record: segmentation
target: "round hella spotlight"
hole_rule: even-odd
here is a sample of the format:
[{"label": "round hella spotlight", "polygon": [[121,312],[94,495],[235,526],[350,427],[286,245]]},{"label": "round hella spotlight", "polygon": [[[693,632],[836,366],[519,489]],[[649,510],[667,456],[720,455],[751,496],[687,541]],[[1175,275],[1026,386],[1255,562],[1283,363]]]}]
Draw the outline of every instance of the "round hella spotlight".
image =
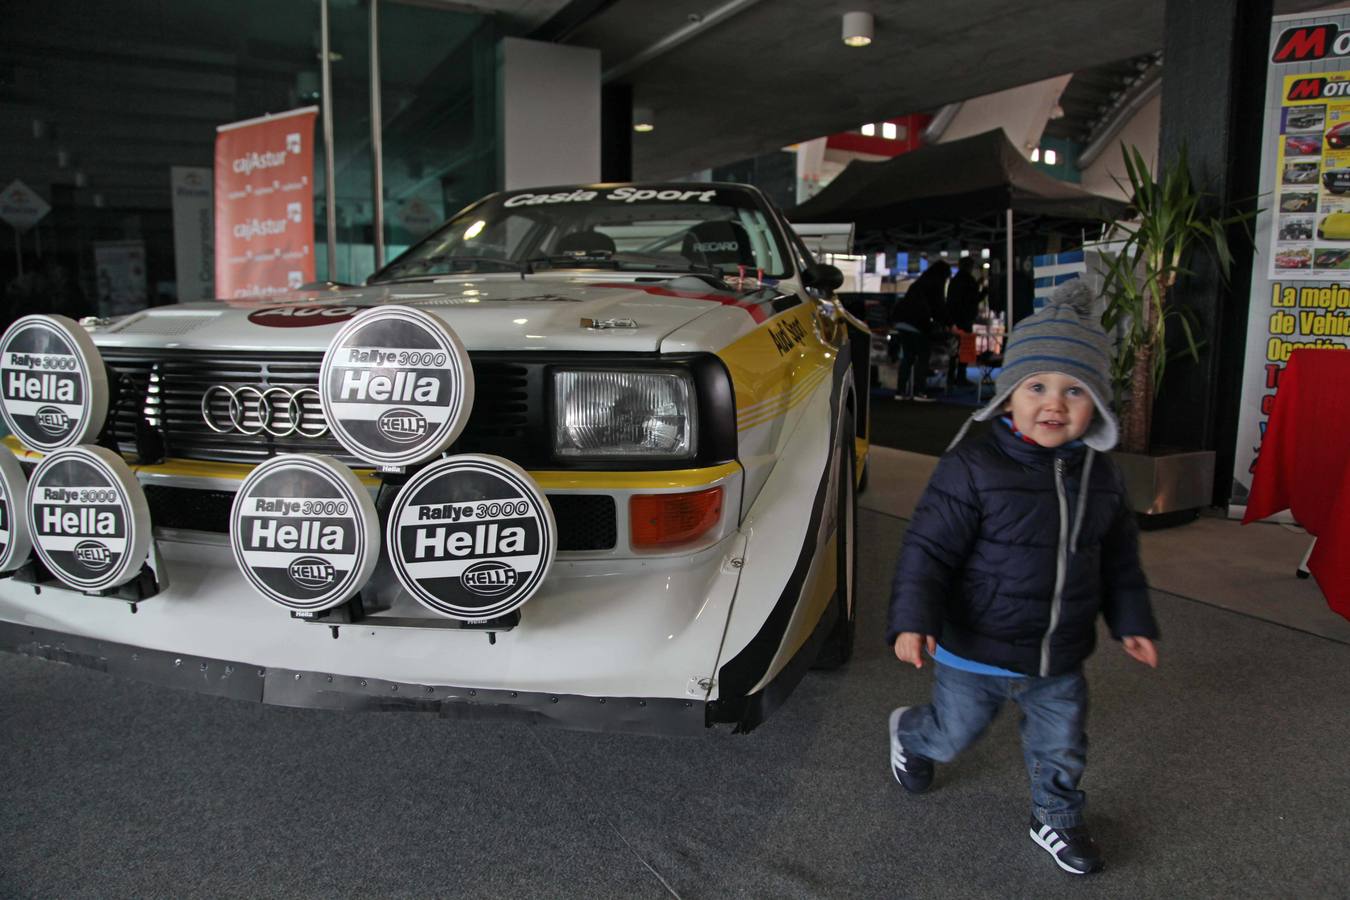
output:
[{"label": "round hella spotlight", "polygon": [[31,315],[18,319],[0,338],[0,413],[9,429],[24,445],[45,453],[94,440],[102,429],[108,410],[109,390],[105,366],[95,345],[83,328],[65,316]]},{"label": "round hella spotlight", "polygon": [[34,471],[28,487],[27,510],[33,546],[48,570],[69,587],[85,591],[100,591],[118,586],[139,576],[151,546],[152,530],[149,507],[136,475],[120,456],[98,446],[82,445],[49,453]]},{"label": "round hella spotlight", "polygon": [[279,455],[255,467],[237,492],[230,516],[230,544],[238,567],[255,590],[273,602],[297,612],[317,612],[337,606],[353,597],[370,578],[380,558],[380,530],[377,510],[369,492],[350,469],[331,457],[308,454]]},{"label": "round hella spotlight", "polygon": [[382,467],[401,467],[430,460],[449,447],[466,425],[474,398],[474,376],[468,354],[457,336],[442,320],[422,310],[399,306],[387,306],[363,311],[344,325],[332,339],[321,366],[319,390],[324,416],[338,442],[360,460]]},{"label": "round hella spotlight", "polygon": [[17,568],[27,561],[31,550],[31,538],[29,529],[27,505],[27,479],[19,462],[3,448],[0,448],[0,573],[9,572]]},{"label": "round hella spotlight", "polygon": [[396,497],[388,515],[386,545],[396,578],[415,600],[440,615],[464,621],[480,621],[503,616],[519,608],[537,592],[551,567],[557,547],[557,529],[550,505],[531,477],[516,464],[491,455],[463,454],[435,461],[412,476]]}]

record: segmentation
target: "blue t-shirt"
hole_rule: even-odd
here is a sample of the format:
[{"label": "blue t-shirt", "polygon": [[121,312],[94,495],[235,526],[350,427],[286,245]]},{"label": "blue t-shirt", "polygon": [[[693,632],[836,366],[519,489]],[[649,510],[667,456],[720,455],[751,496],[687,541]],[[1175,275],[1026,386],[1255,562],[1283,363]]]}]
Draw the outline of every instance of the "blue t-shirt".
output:
[{"label": "blue t-shirt", "polygon": [[932,658],[940,664],[975,674],[993,676],[1017,678],[1026,678],[1024,674],[1004,669],[964,658],[952,653],[944,648],[939,644]]}]

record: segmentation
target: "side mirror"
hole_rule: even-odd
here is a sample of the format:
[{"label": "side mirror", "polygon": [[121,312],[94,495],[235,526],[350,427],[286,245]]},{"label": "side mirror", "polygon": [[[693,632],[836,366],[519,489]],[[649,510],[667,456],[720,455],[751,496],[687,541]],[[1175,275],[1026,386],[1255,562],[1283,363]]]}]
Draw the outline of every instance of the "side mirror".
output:
[{"label": "side mirror", "polygon": [[844,284],[844,275],[837,267],[826,264],[817,263],[802,272],[802,282],[804,286],[818,290],[826,294],[831,294]]}]

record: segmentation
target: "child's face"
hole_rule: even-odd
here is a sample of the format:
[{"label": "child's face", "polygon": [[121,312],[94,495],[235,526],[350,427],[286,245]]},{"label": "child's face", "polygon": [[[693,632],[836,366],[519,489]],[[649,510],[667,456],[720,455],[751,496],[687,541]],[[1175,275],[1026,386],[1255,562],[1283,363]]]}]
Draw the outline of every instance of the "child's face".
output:
[{"label": "child's face", "polygon": [[1082,437],[1091,423],[1094,411],[1093,401],[1085,386],[1078,380],[1064,374],[1055,372],[1035,373],[1024,379],[1013,392],[1004,406],[1004,412],[1010,412],[1017,430],[1043,447],[1052,448],[1061,446]]}]

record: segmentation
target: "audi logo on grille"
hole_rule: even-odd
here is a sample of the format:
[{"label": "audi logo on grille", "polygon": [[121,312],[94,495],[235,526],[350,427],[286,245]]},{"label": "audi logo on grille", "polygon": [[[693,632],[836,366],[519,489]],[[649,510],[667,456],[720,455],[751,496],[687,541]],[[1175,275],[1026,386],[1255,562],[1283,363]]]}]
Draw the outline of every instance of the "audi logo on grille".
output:
[{"label": "audi logo on grille", "polygon": [[[322,417],[320,397],[316,389],[308,388],[296,390],[280,387],[234,386],[216,385],[207,389],[201,399],[201,412],[205,424],[216,433],[236,433],[247,435],[267,434],[280,438],[294,436],[318,439],[329,431]],[[306,412],[312,413],[307,421]]]}]

